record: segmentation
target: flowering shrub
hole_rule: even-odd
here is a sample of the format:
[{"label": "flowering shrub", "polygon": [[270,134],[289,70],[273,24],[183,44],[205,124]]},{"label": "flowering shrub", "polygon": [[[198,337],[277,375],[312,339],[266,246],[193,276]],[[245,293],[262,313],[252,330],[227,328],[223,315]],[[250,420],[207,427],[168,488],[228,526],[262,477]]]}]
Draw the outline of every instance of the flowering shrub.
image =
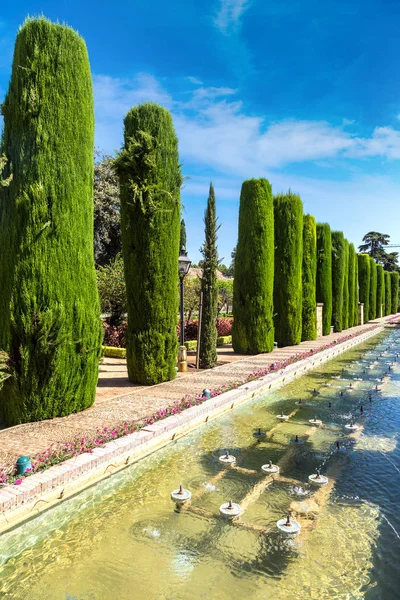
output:
[{"label": "flowering shrub", "polygon": [[222,337],[223,336],[228,336],[232,335],[232,328],[233,318],[225,317],[226,318],[221,318],[217,319],[216,325],[217,327],[218,336]]},{"label": "flowering shrub", "polygon": [[[49,467],[84,453],[92,453],[94,448],[103,447],[106,443],[135,432],[158,421],[182,412],[188,408],[201,404],[208,399],[200,394],[186,394],[182,399],[174,402],[170,405],[151,414],[138,421],[126,422],[119,426],[112,428],[105,427],[94,435],[76,438],[70,442],[54,443],[46,450],[33,456],[31,460],[32,464],[32,472],[27,472],[26,477],[35,472],[42,471]],[[336,344],[345,342],[377,327],[373,325],[366,330],[353,334],[349,334],[326,344],[314,350],[310,349],[304,352],[298,352],[282,362],[278,361],[263,368],[254,371],[233,383],[226,384],[210,389],[211,397],[215,397],[225,392],[236,389],[245,384],[263,377],[272,372],[279,371],[292,364],[335,346]],[[17,475],[16,467],[10,469],[0,468],[0,485],[12,484],[20,485],[26,476]]]},{"label": "flowering shrub", "polygon": [[104,332],[104,345],[109,346],[124,348],[126,344],[127,323],[117,326],[113,326],[108,324],[107,322],[103,322]]}]

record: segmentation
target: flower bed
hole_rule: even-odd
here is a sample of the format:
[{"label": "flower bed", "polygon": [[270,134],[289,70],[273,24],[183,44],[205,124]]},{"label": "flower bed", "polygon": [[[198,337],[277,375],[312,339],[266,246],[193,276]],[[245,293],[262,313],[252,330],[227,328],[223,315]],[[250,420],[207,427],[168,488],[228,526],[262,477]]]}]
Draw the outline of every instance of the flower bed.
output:
[{"label": "flower bed", "polygon": [[[60,442],[54,443],[46,450],[31,457],[32,469],[26,476],[30,475],[35,472],[40,472],[54,465],[84,453],[91,453],[95,447],[103,447],[106,443],[135,432],[149,425],[173,415],[179,414],[188,408],[201,404],[208,399],[200,394],[191,395],[187,393],[182,399],[174,402],[169,406],[154,413],[138,421],[125,422],[120,426],[112,428],[106,427],[92,436],[78,437],[70,442]],[[292,364],[310,357],[330,348],[366,333],[379,327],[375,325],[357,333],[345,335],[314,350],[310,349],[303,352],[299,352],[282,362],[278,361],[264,368],[252,372],[233,383],[225,384],[210,390],[212,398],[236,388],[263,377],[274,371],[278,371]],[[25,476],[17,475],[16,468],[12,469],[0,468],[0,485],[12,484],[17,485],[21,484]]]}]

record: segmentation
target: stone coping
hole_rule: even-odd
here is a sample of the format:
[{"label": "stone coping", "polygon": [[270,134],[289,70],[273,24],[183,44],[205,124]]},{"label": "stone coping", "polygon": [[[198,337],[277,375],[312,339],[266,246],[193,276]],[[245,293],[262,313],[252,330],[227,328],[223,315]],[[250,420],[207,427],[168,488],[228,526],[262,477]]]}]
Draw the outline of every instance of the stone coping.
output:
[{"label": "stone coping", "polygon": [[385,327],[380,326],[317,353],[234,389],[223,393],[204,402],[200,405],[189,408],[179,414],[170,416],[138,431],[107,443],[102,447],[96,448],[90,453],[84,453],[26,478],[19,486],[8,485],[0,489],[0,533],[12,528],[64,500],[148,455],[169,443],[183,436],[210,420],[246,401],[285,384],[383,331]]}]

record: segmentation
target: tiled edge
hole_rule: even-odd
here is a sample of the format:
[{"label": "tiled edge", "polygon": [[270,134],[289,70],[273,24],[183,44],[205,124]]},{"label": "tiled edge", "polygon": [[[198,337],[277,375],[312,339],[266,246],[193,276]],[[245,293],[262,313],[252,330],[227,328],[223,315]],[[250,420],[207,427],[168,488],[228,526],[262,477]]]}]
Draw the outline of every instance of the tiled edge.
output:
[{"label": "tiled edge", "polygon": [[119,470],[183,435],[241,403],[285,384],[379,333],[384,330],[383,326],[379,326],[374,329],[287,366],[286,368],[272,373],[215,397],[198,406],[191,407],[179,414],[171,416],[139,431],[108,443],[103,447],[94,449],[91,453],[85,453],[26,478],[19,486],[7,486],[0,489],[0,533],[14,526]]}]

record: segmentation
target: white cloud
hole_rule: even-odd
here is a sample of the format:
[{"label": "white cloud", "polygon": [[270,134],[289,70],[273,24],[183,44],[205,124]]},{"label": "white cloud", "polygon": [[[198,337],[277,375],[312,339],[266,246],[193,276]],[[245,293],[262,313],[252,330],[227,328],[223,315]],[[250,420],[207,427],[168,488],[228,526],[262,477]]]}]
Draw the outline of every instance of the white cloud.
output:
[{"label": "white cloud", "polygon": [[249,6],[250,2],[249,0],[220,0],[219,10],[214,20],[216,27],[224,34],[228,35],[236,31],[239,27],[241,22],[241,18],[246,10]]},{"label": "white cloud", "polygon": [[203,85],[203,82],[199,79],[195,77],[189,76],[188,75],[187,80],[189,80],[192,84],[197,85]]}]

